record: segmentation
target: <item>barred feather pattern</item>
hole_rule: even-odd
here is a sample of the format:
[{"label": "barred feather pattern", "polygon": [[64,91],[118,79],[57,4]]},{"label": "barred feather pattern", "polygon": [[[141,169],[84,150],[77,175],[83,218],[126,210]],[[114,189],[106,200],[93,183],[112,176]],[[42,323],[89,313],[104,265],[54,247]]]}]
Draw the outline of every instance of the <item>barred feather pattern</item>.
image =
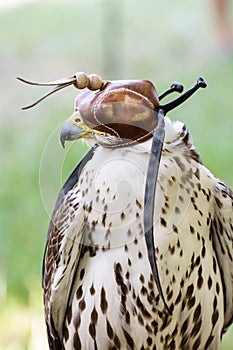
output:
[{"label": "barred feather pattern", "polygon": [[232,192],[224,183],[217,179],[203,166],[186,127],[180,122],[173,123],[166,117],[165,140],[159,170],[154,213],[154,242],[159,274],[166,302],[173,313],[172,317],[167,313],[156,287],[148,260],[143,227],[143,204],[145,180],[151,140],[136,146],[112,150],[98,147],[93,157],[85,166],[77,184],[66,196],[54,217],[50,230],[45,263],[44,284],[44,299],[47,329],[50,349],[97,349],[101,350],[116,349],[128,350],[163,349],[200,349],[219,349],[222,336],[232,322],[233,308],[233,287]]}]

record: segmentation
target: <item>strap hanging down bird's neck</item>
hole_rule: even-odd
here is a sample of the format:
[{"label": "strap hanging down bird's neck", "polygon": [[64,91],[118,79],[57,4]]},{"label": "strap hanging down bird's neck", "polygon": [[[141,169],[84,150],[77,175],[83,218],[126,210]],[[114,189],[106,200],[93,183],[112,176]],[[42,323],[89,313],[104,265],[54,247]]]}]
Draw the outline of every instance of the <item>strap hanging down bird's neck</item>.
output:
[{"label": "strap hanging down bird's neck", "polygon": [[[154,230],[154,213],[155,201],[156,187],[158,174],[164,139],[165,133],[165,128],[164,117],[168,111],[176,107],[182,103],[187,99],[196,91],[201,87],[205,89],[206,84],[202,78],[199,78],[196,84],[192,88],[182,95],[175,100],[163,106],[160,106],[155,113],[158,120],[158,124],[153,133],[153,137],[147,173],[145,190],[144,201],[144,229],[149,261],[151,266],[152,271],[157,288],[160,295],[164,304],[165,308],[171,316],[173,311],[168,305],[165,299],[160,280],[159,275],[156,259],[155,249]],[[173,88],[170,91],[166,92],[159,98],[160,100],[168,94],[168,93],[173,92]]]}]

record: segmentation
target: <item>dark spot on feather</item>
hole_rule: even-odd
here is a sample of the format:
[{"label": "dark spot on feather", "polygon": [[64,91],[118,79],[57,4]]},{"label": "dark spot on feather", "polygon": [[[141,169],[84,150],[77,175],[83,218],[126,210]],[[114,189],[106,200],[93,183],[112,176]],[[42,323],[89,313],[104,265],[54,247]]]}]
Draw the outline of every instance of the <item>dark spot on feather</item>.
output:
[{"label": "dark spot on feather", "polygon": [[194,306],[195,302],[195,296],[194,296],[188,300],[187,304],[187,308],[190,309]]},{"label": "dark spot on feather", "polygon": [[131,230],[129,228],[127,232],[128,237],[130,237],[132,234]]},{"label": "dark spot on feather", "polygon": [[193,227],[193,226],[190,225],[190,231],[193,235],[195,232],[195,231]]},{"label": "dark spot on feather", "polygon": [[138,258],[141,259],[142,257],[142,253],[140,252],[138,252]]},{"label": "dark spot on feather", "polygon": [[196,168],[196,172],[195,170],[194,174],[199,181],[200,179],[200,172],[199,168]]},{"label": "dark spot on feather", "polygon": [[146,309],[144,305],[141,301],[139,297],[137,297],[136,302],[136,304],[139,309],[144,317],[145,318],[151,318],[151,316],[147,309]]},{"label": "dark spot on feather", "polygon": [[183,196],[179,195],[179,200],[182,202],[184,202],[184,200]]},{"label": "dark spot on feather", "polygon": [[83,293],[82,286],[79,286],[79,287],[76,292],[76,299],[79,300],[82,296]]},{"label": "dark spot on feather", "polygon": [[162,226],[166,227],[167,225],[167,223],[165,219],[161,217],[160,222]]},{"label": "dark spot on feather", "polygon": [[73,340],[73,344],[74,350],[80,350],[82,348],[80,339],[78,334],[77,331],[74,335]]},{"label": "dark spot on feather", "polygon": [[179,157],[174,157],[174,161],[175,160],[177,164],[180,168],[182,171],[183,173],[185,170],[185,165],[184,165]]},{"label": "dark spot on feather", "polygon": [[108,320],[107,318],[106,323],[107,334],[110,339],[113,339],[113,330],[111,325]]},{"label": "dark spot on feather", "polygon": [[206,249],[205,246],[203,246],[201,252],[202,257],[204,258],[206,253]]},{"label": "dark spot on feather", "polygon": [[85,272],[85,269],[82,269],[80,272],[79,278],[81,279],[79,280],[82,280],[84,276]]},{"label": "dark spot on feather", "polygon": [[101,310],[103,314],[106,314],[108,306],[108,302],[107,302],[105,289],[102,286],[101,293],[100,304]]},{"label": "dark spot on feather", "polygon": [[219,313],[218,310],[215,310],[215,311],[212,316],[212,323],[213,327],[214,327],[219,317]]},{"label": "dark spot on feather", "polygon": [[201,289],[203,283],[202,270],[202,266],[200,266],[198,270],[198,276],[197,285],[198,289]]},{"label": "dark spot on feather", "polygon": [[213,257],[213,268],[215,275],[217,271],[217,266],[215,257]]},{"label": "dark spot on feather", "polygon": [[116,348],[120,350],[121,348],[121,344],[119,339],[117,335],[115,333],[113,340],[114,344],[116,347]]},{"label": "dark spot on feather", "polygon": [[152,339],[153,338],[149,337],[148,336],[147,341],[148,346],[151,346],[152,344]]},{"label": "dark spot on feather", "polygon": [[180,209],[177,207],[175,207],[175,212],[176,214],[180,214]]},{"label": "dark spot on feather", "polygon": [[215,199],[217,206],[221,209],[223,205],[219,198],[217,197],[215,197]]},{"label": "dark spot on feather", "polygon": [[72,319],[72,306],[70,305],[67,310],[67,314],[66,315],[68,323],[69,325]]},{"label": "dark spot on feather", "polygon": [[147,293],[147,288],[146,290],[145,286],[142,286],[141,290],[140,291],[142,295],[146,295]]},{"label": "dark spot on feather", "polygon": [[105,228],[106,222],[107,212],[106,214],[105,212],[102,216],[102,223]]},{"label": "dark spot on feather", "polygon": [[201,307],[200,302],[197,307],[195,309],[193,316],[193,323],[196,323],[199,319],[201,316]]},{"label": "dark spot on feather", "polygon": [[170,246],[170,243],[169,246],[169,250],[172,256],[174,254],[175,250],[175,246]]},{"label": "dark spot on feather", "polygon": [[194,344],[193,345],[193,349],[191,350],[196,350],[200,349],[199,346],[201,343],[201,337],[199,336],[196,340]]},{"label": "dark spot on feather", "polygon": [[130,315],[128,311],[126,311],[125,316],[125,320],[128,325],[130,324]]},{"label": "dark spot on feather", "polygon": [[122,327],[124,335],[127,343],[130,349],[135,349],[135,347],[133,339],[127,331],[123,328]]},{"label": "dark spot on feather", "polygon": [[145,283],[145,279],[143,275],[141,273],[140,278],[140,280],[143,285]]},{"label": "dark spot on feather", "polygon": [[80,327],[81,321],[80,313],[78,311],[78,314],[77,312],[75,316],[74,314],[73,323],[75,330],[76,330]]},{"label": "dark spot on feather", "polygon": [[95,307],[94,307],[91,314],[91,320],[94,325],[96,325],[98,320],[98,314]]},{"label": "dark spot on feather", "polygon": [[210,345],[212,342],[214,338],[214,337],[211,333],[210,336],[209,336],[205,345],[205,346],[204,350],[208,350],[210,346]]},{"label": "dark spot on feather", "polygon": [[211,289],[212,285],[212,279],[210,275],[207,282],[209,290]]},{"label": "dark spot on feather", "polygon": [[181,330],[182,331],[180,331],[182,336],[186,333],[188,326],[189,318],[187,318],[182,325]]},{"label": "dark spot on feather", "polygon": [[93,340],[97,339],[96,338],[96,329],[94,324],[92,323],[90,323],[89,328],[89,332]]},{"label": "dark spot on feather", "polygon": [[79,303],[79,308],[81,312],[85,310],[86,306],[86,303],[84,299],[82,299]]},{"label": "dark spot on feather", "polygon": [[144,322],[143,318],[141,314],[138,314],[138,322],[143,326],[144,326]]},{"label": "dark spot on feather", "polygon": [[191,298],[192,294],[193,294],[194,288],[193,284],[190,284],[187,289],[186,296],[187,299]]},{"label": "dark spot on feather", "polygon": [[181,295],[182,297],[181,291],[180,291],[175,301],[175,305],[177,305],[181,300]]},{"label": "dark spot on feather", "polygon": [[173,290],[172,290],[168,293],[167,298],[168,301],[172,298],[173,294]]}]

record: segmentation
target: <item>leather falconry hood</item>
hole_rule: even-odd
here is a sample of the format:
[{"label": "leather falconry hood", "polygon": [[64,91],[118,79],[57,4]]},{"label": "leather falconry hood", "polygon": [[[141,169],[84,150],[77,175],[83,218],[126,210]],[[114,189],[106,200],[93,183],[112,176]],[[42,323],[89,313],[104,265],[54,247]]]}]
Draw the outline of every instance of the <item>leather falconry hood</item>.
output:
[{"label": "leather falconry hood", "polygon": [[79,111],[84,123],[91,128],[117,137],[121,144],[129,140],[142,142],[151,137],[153,131],[157,125],[157,119],[154,112],[159,105],[159,101],[155,87],[149,80],[124,80],[122,81],[114,81],[105,83],[102,88],[96,91],[85,89],[82,93],[78,95],[75,101],[75,109]]}]

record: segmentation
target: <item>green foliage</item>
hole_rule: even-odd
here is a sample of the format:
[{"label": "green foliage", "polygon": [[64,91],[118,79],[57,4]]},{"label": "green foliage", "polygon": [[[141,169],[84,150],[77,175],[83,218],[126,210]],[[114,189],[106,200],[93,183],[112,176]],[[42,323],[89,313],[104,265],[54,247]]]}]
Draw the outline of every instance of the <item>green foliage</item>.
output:
[{"label": "green foliage", "polygon": [[[61,185],[87,149],[83,144],[77,142],[65,151],[59,146],[59,126],[72,112],[73,100],[77,91],[71,88],[52,97],[32,110],[22,112],[19,107],[31,102],[43,93],[45,89],[20,85],[15,79],[18,74],[32,80],[45,81],[67,76],[77,71],[96,72],[109,79],[144,78],[152,80],[161,93],[174,79],[184,83],[186,87],[191,86],[198,75],[203,75],[208,84],[208,89],[197,93],[190,101],[170,114],[173,120],[179,119],[187,124],[193,136],[194,142],[203,159],[205,165],[217,176],[226,181],[229,185],[233,185],[232,133],[233,127],[232,109],[233,105],[231,94],[232,90],[233,56],[228,57],[220,53],[213,44],[214,32],[208,12],[201,0],[193,2],[176,1],[172,4],[162,1],[157,2],[147,0],[142,3],[129,0],[125,2],[112,0],[111,4],[122,8],[118,13],[121,28],[114,28],[108,20],[106,9],[107,0],[94,0],[92,1],[77,1],[37,2],[0,13],[0,36],[1,50],[0,55],[1,77],[0,91],[1,97],[0,134],[1,163],[0,180],[0,219],[1,227],[0,238],[1,242],[0,251],[0,320],[7,323],[6,312],[8,308],[24,313],[41,311],[35,304],[42,305],[40,281],[43,250],[49,219],[56,196]],[[27,328],[24,333],[23,339],[18,341],[17,349],[32,349],[29,345],[30,332]],[[20,336],[12,331],[2,344],[11,345]],[[227,335],[224,350],[230,349],[231,337]],[[113,61],[113,49],[118,59]],[[9,317],[15,318],[13,310]],[[110,51],[109,45],[111,41],[113,46]],[[109,3],[108,11],[112,11]]]}]

